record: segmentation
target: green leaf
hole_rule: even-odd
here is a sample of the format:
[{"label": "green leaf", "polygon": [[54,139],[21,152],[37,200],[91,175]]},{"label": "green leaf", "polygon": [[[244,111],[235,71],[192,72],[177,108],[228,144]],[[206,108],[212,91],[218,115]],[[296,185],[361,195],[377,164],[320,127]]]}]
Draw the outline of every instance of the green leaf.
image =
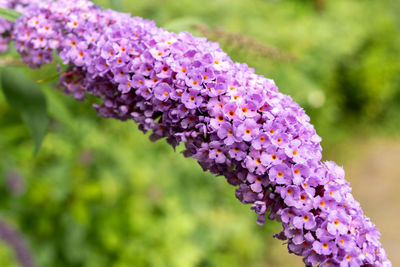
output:
[{"label": "green leaf", "polygon": [[124,7],[124,5],[123,0],[109,0],[110,5],[111,9],[118,11],[122,11],[121,12],[125,10]]},{"label": "green leaf", "polygon": [[11,9],[1,8],[0,9],[0,17],[1,17],[12,22],[13,22],[21,16],[22,14],[16,11]]},{"label": "green leaf", "polygon": [[3,68],[1,72],[1,83],[5,97],[11,106],[21,112],[22,117],[28,128],[35,144],[35,156],[39,151],[43,140],[46,133],[49,120],[47,113],[47,108],[46,99],[43,93],[35,82],[28,78],[22,72],[12,68]]},{"label": "green leaf", "polygon": [[194,29],[193,28],[194,25],[203,24],[200,18],[196,17],[180,17],[180,18],[170,21],[162,27],[170,31],[176,32],[187,31],[192,33],[196,33]]}]

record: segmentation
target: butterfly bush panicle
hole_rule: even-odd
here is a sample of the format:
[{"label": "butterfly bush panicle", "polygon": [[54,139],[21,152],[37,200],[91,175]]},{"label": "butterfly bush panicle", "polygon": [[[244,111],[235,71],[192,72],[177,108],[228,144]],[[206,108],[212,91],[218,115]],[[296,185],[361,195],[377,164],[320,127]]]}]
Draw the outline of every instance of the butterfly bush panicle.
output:
[{"label": "butterfly bush panicle", "polygon": [[97,96],[104,101],[94,107],[102,117],[136,121],[143,132],[152,131],[150,139],[154,141],[164,137],[174,148],[183,141],[185,148],[184,155],[196,158],[203,169],[225,177],[229,183],[237,187],[236,196],[240,201],[251,206],[258,216],[257,223],[263,225],[266,217],[282,222],[283,230],[274,236],[286,242],[290,253],[302,256],[306,266],[391,266],[379,241],[380,233],[353,198],[349,184],[344,178],[344,171],[333,162],[321,162],[321,141],[304,110],[288,96],[281,93],[273,81],[257,74],[245,64],[235,63],[221,50],[218,44],[191,35],[185,32],[176,34],[157,27],[153,22],[108,10],[103,10],[86,0],[62,0],[58,1],[35,1],[26,8],[23,15],[12,27],[11,37],[24,61],[31,67],[38,67],[51,61],[53,53],[57,52],[69,70],[60,76],[59,87],[78,100],[83,100],[86,94]]}]

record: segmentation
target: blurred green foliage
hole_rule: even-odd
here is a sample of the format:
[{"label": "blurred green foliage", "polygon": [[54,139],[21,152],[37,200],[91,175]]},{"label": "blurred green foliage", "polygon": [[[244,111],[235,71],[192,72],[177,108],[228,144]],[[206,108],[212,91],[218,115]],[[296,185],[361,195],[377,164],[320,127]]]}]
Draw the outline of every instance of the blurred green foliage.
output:
[{"label": "blurred green foliage", "polygon": [[[283,260],[270,258],[271,235],[280,229],[276,222],[260,227],[255,224],[256,216],[234,198],[234,189],[222,179],[203,172],[194,160],[184,158],[162,142],[151,143],[131,122],[121,122],[98,118],[91,107],[90,102],[78,103],[50,87],[54,80],[40,84],[47,99],[50,122],[47,136],[37,158],[32,155],[34,144],[18,112],[8,105],[3,94],[0,94],[0,216],[14,224],[23,232],[32,248],[38,266],[184,266],[270,266],[275,263],[284,266]],[[157,25],[176,31],[187,30],[199,36],[204,34],[219,42],[235,61],[246,62],[259,73],[275,80],[281,91],[290,95],[306,109],[328,148],[350,135],[397,134],[400,117],[400,5],[399,1],[357,0],[320,1],[214,0],[193,1],[159,0],[147,1],[131,0],[95,1],[106,8],[112,5],[118,9],[156,21]],[[26,76],[36,80],[54,76],[56,65],[49,65],[38,71],[23,69]],[[16,266],[11,251],[0,241],[0,266]],[[14,194],[10,188],[9,173],[19,172],[25,186],[20,193]],[[273,48],[263,54],[247,40],[252,40]],[[199,32],[194,25],[204,25],[211,33]],[[291,61],[275,56],[276,51],[284,55],[290,55]],[[211,35],[216,28],[222,35]]]}]

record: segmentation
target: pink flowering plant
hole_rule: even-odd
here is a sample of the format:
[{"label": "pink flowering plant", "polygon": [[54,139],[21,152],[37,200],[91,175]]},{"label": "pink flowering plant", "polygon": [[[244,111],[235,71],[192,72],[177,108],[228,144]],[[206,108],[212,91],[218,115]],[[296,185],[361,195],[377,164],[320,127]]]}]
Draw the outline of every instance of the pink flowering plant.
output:
[{"label": "pink flowering plant", "polygon": [[257,224],[264,225],[267,219],[280,221],[284,229],[273,236],[287,243],[289,252],[301,256],[306,266],[392,266],[379,242],[380,234],[353,197],[343,169],[332,162],[322,162],[321,140],[303,109],[288,96],[281,93],[273,81],[257,74],[245,64],[233,62],[217,44],[184,32],[176,34],[157,27],[154,22],[101,8],[86,0],[32,1],[13,0],[0,2],[0,7],[17,11],[22,14],[13,22],[0,18],[0,52],[6,51],[11,40],[26,65],[37,68],[53,60],[53,56],[56,52],[68,70],[61,73],[57,87],[81,102],[88,94],[100,98],[102,102],[93,106],[100,116],[122,120],[134,120],[143,132],[151,131],[150,139],[154,141],[163,138],[174,148],[183,142],[185,148],[184,155],[195,158],[204,170],[226,178],[229,183],[236,187],[236,196],[243,204],[250,204],[257,216]]}]

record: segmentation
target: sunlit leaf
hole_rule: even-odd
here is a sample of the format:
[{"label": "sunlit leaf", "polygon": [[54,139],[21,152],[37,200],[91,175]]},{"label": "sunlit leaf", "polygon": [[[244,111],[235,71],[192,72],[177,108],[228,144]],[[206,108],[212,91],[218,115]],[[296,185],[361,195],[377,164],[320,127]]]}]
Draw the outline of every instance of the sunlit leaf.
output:
[{"label": "sunlit leaf", "polygon": [[109,0],[111,9],[118,11],[123,11],[125,10],[123,0]]},{"label": "sunlit leaf", "polygon": [[16,11],[11,9],[1,8],[0,9],[0,17],[12,22],[13,22],[21,16],[22,14]]}]

